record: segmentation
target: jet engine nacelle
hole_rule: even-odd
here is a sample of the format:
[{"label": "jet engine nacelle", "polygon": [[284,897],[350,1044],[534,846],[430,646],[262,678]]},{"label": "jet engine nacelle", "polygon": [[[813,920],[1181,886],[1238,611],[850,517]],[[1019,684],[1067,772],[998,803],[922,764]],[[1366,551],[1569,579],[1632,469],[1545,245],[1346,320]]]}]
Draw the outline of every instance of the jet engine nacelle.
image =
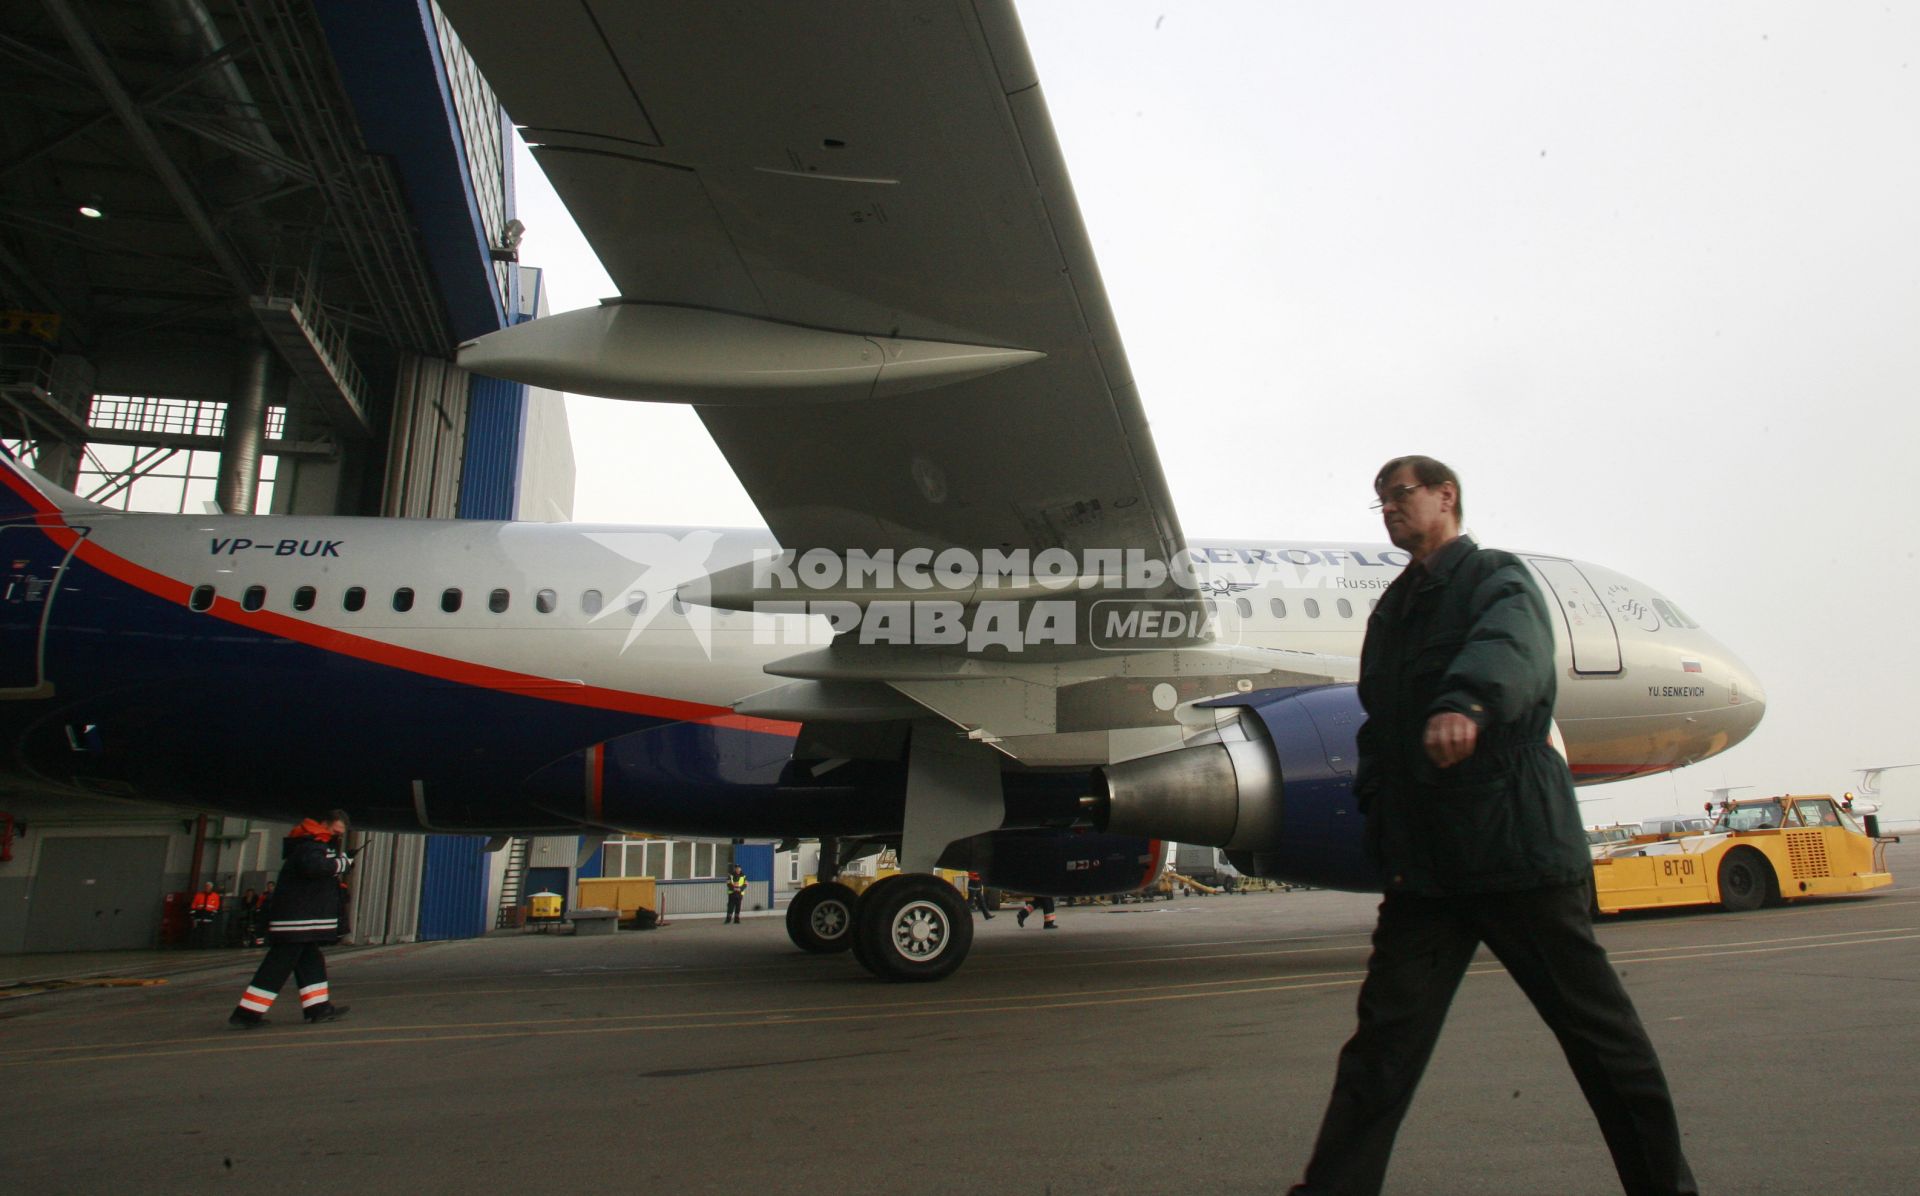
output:
[{"label": "jet engine nacelle", "polygon": [[1111,833],[1149,836],[1227,849],[1230,862],[1242,872],[1323,887],[1377,891],[1380,882],[1364,851],[1364,821],[1352,792],[1356,732],[1365,718],[1352,685],[1334,685],[1301,689],[1275,689],[1217,701],[1210,705],[1239,708],[1234,720],[1221,726],[1220,741],[1107,766],[1094,776],[1101,829]]},{"label": "jet engine nacelle", "polygon": [[976,836],[955,845],[942,857],[941,866],[977,872],[985,884],[1019,893],[1063,897],[1089,896],[1137,891],[1158,878],[1165,865],[1169,845],[1165,841],[1108,833],[1043,830],[997,832]]}]

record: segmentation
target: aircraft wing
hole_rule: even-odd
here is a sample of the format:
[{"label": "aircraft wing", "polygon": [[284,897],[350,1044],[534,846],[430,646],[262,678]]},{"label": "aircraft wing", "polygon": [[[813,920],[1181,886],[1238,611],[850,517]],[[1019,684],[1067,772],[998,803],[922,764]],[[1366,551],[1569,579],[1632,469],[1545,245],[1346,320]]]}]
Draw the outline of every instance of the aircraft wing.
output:
[{"label": "aircraft wing", "polygon": [[799,3],[446,0],[441,4],[620,290],[620,302],[496,333],[462,352],[469,368],[587,393],[692,403],[780,542],[789,549],[1141,550],[1164,562],[1182,545],[1181,532],[1012,4],[1003,0],[809,0]]}]

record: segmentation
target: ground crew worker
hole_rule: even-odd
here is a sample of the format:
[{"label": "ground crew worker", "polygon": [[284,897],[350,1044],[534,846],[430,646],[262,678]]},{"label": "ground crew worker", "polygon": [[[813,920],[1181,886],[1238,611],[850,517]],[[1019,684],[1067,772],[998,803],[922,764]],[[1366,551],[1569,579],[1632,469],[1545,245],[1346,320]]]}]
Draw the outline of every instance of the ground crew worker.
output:
[{"label": "ground crew worker", "polygon": [[1370,616],[1360,664],[1358,695],[1368,717],[1359,732],[1353,789],[1365,818],[1368,851],[1381,873],[1384,894],[1358,1007],[1358,1028],[1339,1053],[1334,1087],[1299,1194],[1367,1196],[1380,1192],[1394,1139],[1437,1040],[1455,991],[1482,942],[1492,950],[1554,1033],[1599,1124],[1624,1189],[1634,1196],[1692,1196],[1698,1191],[1682,1149],[1674,1107],[1652,1044],[1590,924],[1591,867],[1567,761],[1548,743],[1557,682],[1549,610],[1520,558],[1480,547],[1461,533],[1461,487],[1453,471],[1429,457],[1390,460],[1373,482],[1390,540],[1413,559]]},{"label": "ground crew worker", "polygon": [[283,861],[267,916],[268,951],[228,1020],[230,1028],[251,1029],[264,1024],[267,1012],[291,972],[298,985],[304,1018],[309,1023],[332,1021],[348,1013],[348,1007],[332,1003],[321,946],[336,942],[342,935],[343,881],[354,863],[354,856],[343,848],[349,820],[343,810],[333,810],[325,820],[305,819],[283,841]]},{"label": "ground crew worker", "polygon": [[190,941],[195,948],[211,947],[211,931],[220,911],[222,899],[212,882],[205,882],[200,891],[194,894],[190,906]]},{"label": "ground crew worker", "polygon": [[984,920],[991,920],[994,916],[989,908],[985,885],[979,873],[970,871],[968,875],[969,902],[976,907]]},{"label": "ground crew worker", "polygon": [[1048,930],[1057,929],[1055,914],[1056,902],[1052,896],[1030,896],[1016,916],[1017,925],[1023,927],[1036,908],[1043,914],[1043,928]]},{"label": "ground crew worker", "polygon": [[736,863],[730,866],[727,882],[727,911],[724,922],[739,924],[742,905],[748,882],[740,865]]}]

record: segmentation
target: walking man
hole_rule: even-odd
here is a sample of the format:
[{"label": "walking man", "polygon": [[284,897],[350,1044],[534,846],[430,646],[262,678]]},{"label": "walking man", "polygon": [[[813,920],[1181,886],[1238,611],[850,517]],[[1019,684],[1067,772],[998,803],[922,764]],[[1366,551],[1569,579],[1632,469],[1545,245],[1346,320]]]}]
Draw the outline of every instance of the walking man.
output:
[{"label": "walking man", "polygon": [[1395,1136],[1434,1047],[1455,991],[1480,944],[1492,950],[1553,1031],[1597,1120],[1625,1191],[1633,1196],[1680,1196],[1698,1191],[1682,1150],[1673,1104],[1653,1046],[1592,928],[1589,913],[1591,869],[1567,763],[1548,742],[1556,679],[1548,609],[1520,559],[1461,536],[1461,485],[1453,471],[1429,457],[1411,456],[1388,461],[1373,482],[1389,537],[1413,561],[1383,595],[1367,626],[1358,691],[1368,719],[1359,731],[1355,788],[1385,892],[1358,1006],[1359,1027],[1340,1052],[1332,1095],[1299,1194],[1355,1196],[1380,1192]]},{"label": "walking man", "polygon": [[346,812],[335,809],[324,821],[308,818],[295,827],[283,841],[283,862],[267,914],[268,951],[227,1022],[234,1029],[251,1029],[264,1024],[266,1014],[290,973],[298,984],[304,1019],[309,1023],[332,1021],[346,1014],[349,1007],[332,1004],[321,945],[336,943],[343,934],[344,880],[355,860],[343,847],[348,824]]}]

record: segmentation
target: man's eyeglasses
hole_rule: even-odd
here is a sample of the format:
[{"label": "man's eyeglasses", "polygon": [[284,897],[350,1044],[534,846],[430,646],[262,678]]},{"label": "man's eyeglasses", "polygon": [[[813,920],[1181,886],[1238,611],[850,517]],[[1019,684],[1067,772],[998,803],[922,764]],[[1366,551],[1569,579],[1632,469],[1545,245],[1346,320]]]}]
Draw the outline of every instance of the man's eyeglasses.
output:
[{"label": "man's eyeglasses", "polygon": [[1382,492],[1378,500],[1370,504],[1369,509],[1376,511],[1382,510],[1387,503],[1400,504],[1414,492],[1427,486],[1425,483],[1399,485]]}]

